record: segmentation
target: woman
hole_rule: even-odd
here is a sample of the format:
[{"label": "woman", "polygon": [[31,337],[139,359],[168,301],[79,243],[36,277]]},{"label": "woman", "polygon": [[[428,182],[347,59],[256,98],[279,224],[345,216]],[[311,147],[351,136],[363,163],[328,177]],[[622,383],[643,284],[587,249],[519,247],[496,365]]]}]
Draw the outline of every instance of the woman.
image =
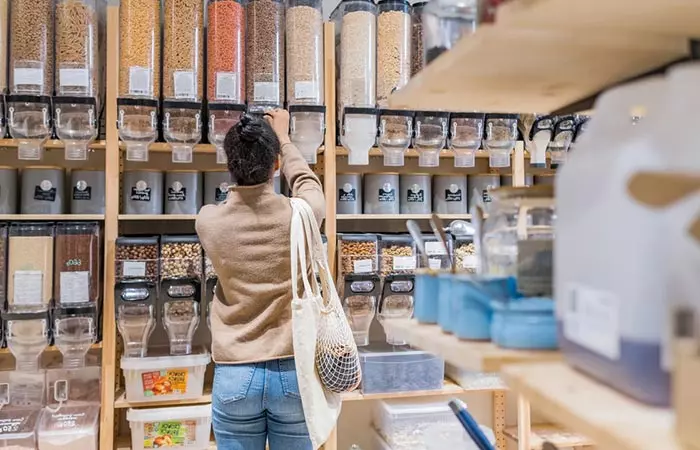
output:
[{"label": "woman", "polygon": [[291,311],[290,227],[292,211],[289,199],[274,192],[272,181],[275,172],[280,166],[294,196],[304,199],[311,207],[320,224],[324,216],[325,204],[322,186],[288,136],[290,115],[285,110],[275,110],[260,118],[244,115],[239,123],[229,131],[224,144],[233,183],[223,204],[202,207],[196,223],[197,232],[218,276],[218,283],[211,311],[212,355],[216,364],[212,400],[214,431],[218,448],[226,450],[264,450],[267,440],[271,450],[304,450],[312,448],[304,418],[293,357]]}]

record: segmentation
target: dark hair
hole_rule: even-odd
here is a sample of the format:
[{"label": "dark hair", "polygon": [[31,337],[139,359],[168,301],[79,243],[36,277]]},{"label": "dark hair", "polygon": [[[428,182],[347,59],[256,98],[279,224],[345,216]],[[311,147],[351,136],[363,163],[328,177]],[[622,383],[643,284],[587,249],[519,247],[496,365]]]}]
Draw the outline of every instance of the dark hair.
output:
[{"label": "dark hair", "polygon": [[228,161],[227,165],[233,181],[239,185],[246,186],[261,184],[269,181],[271,174],[280,151],[280,142],[270,124],[262,117],[244,114],[241,118],[239,123],[232,127],[225,137],[224,146]]}]

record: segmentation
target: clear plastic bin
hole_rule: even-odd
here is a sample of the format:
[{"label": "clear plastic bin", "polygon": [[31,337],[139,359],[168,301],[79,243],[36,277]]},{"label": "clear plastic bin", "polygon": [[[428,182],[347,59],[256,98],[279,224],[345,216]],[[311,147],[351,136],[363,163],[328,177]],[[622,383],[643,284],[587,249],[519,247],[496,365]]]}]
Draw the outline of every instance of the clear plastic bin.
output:
[{"label": "clear plastic bin", "polygon": [[412,8],[408,0],[380,0],[377,4],[378,9],[377,26],[377,105],[387,106],[390,94],[406,85],[411,76],[411,40],[412,36],[411,17]]},{"label": "clear plastic bin", "polygon": [[0,448],[8,450],[28,450],[35,449],[37,445],[36,441],[37,427],[39,416],[41,411],[37,409],[8,409],[0,410]]},{"label": "clear plastic bin", "polygon": [[62,406],[58,412],[54,412],[48,409],[43,410],[38,431],[38,450],[98,450],[99,446],[98,440],[99,430],[98,422],[100,411],[100,405],[82,405],[78,406]]},{"label": "clear plastic bin", "polygon": [[518,118],[518,114],[487,114],[486,119],[484,146],[489,152],[489,166],[495,168],[510,167],[510,155],[515,145],[518,135],[518,130],[517,126]]},{"label": "clear plastic bin", "polygon": [[415,244],[410,235],[382,235],[379,244],[380,249],[379,253],[380,263],[380,275],[383,276],[396,273],[413,273],[417,266],[417,258]]},{"label": "clear plastic bin", "polygon": [[161,280],[190,279],[194,279],[201,280],[203,258],[201,245],[197,235],[187,235],[181,236],[174,235],[170,236],[162,236],[160,256],[161,266],[160,270]]},{"label": "clear plastic bin", "polygon": [[444,112],[420,111],[415,114],[415,130],[414,147],[419,153],[419,167],[438,167],[440,153],[445,146],[449,124],[449,113]]},{"label": "clear plastic bin", "polygon": [[240,104],[245,102],[245,73],[244,69],[245,45],[245,3],[237,0],[208,0],[207,13],[208,13],[207,50],[207,96],[210,103],[217,101]]},{"label": "clear plastic bin", "polygon": [[53,277],[54,228],[51,224],[43,223],[14,223],[10,225],[8,245],[8,303],[7,308],[12,311],[45,310],[49,307],[53,293]]},{"label": "clear plastic bin", "polygon": [[[209,142],[216,147],[216,160],[217,164],[227,164],[227,157],[224,148],[225,137],[233,126],[237,125],[247,108],[245,104],[217,103],[208,103],[209,125],[209,132],[208,134]],[[205,204],[212,203],[211,198],[207,197]],[[227,189],[225,189],[222,198],[225,199]],[[216,199],[217,204],[223,200]]]},{"label": "clear plastic bin", "polygon": [[374,345],[360,349],[359,355],[363,374],[361,387],[362,393],[373,393],[404,392],[442,389],[444,380],[444,361],[437,356],[423,351],[406,348],[402,350],[396,347],[385,345]]},{"label": "clear plastic bin", "polygon": [[202,396],[206,367],[211,360],[210,354],[202,349],[200,353],[189,355],[167,356],[152,356],[140,358],[121,357],[121,367],[124,375],[126,386],[126,397],[128,401],[133,402],[159,400],[168,401],[198,398]]},{"label": "clear plastic bin", "polygon": [[143,279],[154,282],[157,281],[159,274],[159,266],[158,262],[159,254],[159,240],[157,236],[149,237],[118,237],[116,243],[115,262],[115,277],[116,281],[128,279]]},{"label": "clear plastic bin", "polygon": [[447,236],[447,248],[445,248],[439,240],[433,235],[424,235],[423,237],[425,244],[426,255],[428,256],[428,267],[424,267],[424,260],[420,258],[420,268],[429,268],[434,270],[447,269],[449,268],[450,260],[450,256],[452,253],[452,240],[450,236]]},{"label": "clear plastic bin", "polygon": [[323,98],[324,88],[323,30],[322,0],[287,0],[286,23],[286,51],[287,73],[287,101],[290,105],[299,104],[321,105],[325,102]]},{"label": "clear plastic bin", "polygon": [[246,5],[247,25],[246,48],[246,96],[250,110],[254,112],[258,112],[270,107],[281,107],[284,102],[285,92],[285,6],[284,0],[252,0]]},{"label": "clear plastic bin", "polygon": [[370,234],[340,234],[338,241],[339,280],[342,281],[346,274],[353,273],[371,273],[377,271],[378,263],[378,236]]},{"label": "clear plastic bin", "polygon": [[378,308],[378,302],[381,291],[381,285],[380,278],[375,274],[369,274],[352,274],[346,275],[343,281],[343,295],[342,304],[356,343],[359,346],[365,346],[369,344],[369,334],[370,328]]},{"label": "clear plastic bin", "polygon": [[135,450],[164,447],[201,450],[209,447],[209,441],[211,430],[211,419],[212,411],[210,405],[191,406],[149,409],[128,409],[127,418],[130,424],[132,441],[131,448]]},{"label": "clear plastic bin", "polygon": [[449,147],[454,151],[455,155],[454,167],[474,167],[476,152],[481,146],[482,142],[484,127],[484,119],[485,115],[482,113],[452,113],[450,117],[450,132]]},{"label": "clear plastic bin", "polygon": [[290,132],[290,138],[300,151],[308,164],[316,164],[318,151],[324,140],[325,128],[325,106],[319,105],[289,105],[289,112],[291,117]]},{"label": "clear plastic bin", "polygon": [[97,303],[101,295],[101,285],[100,268],[101,262],[100,227],[97,222],[78,223],[58,223],[56,227],[54,275],[54,294],[56,303],[64,305],[82,303]]}]

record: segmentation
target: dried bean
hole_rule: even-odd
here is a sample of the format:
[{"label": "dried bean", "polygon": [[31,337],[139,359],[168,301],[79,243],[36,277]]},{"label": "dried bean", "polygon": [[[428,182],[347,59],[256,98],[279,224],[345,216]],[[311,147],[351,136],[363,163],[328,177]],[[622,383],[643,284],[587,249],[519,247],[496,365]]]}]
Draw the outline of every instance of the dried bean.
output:
[{"label": "dried bean", "polygon": [[280,105],[284,102],[285,72],[285,59],[284,55],[285,43],[284,29],[285,13],[285,7],[281,1],[273,0],[254,0],[246,7],[247,21],[246,78],[246,94],[249,102],[271,103]]},{"label": "dried bean", "polygon": [[[99,23],[96,9],[81,0],[66,0],[58,4],[56,8],[56,55],[57,83],[56,90],[59,95],[82,95],[95,96],[99,94],[97,84],[98,30]],[[75,70],[88,70],[87,85],[81,84],[83,81],[76,82],[66,79],[64,69]]]},{"label": "dried bean", "polygon": [[170,99],[201,100],[203,88],[203,62],[204,12],[202,0],[165,0],[165,14],[163,50],[163,97]]},{"label": "dried bean", "polygon": [[401,11],[387,11],[379,14],[377,26],[378,33],[377,40],[377,105],[384,106],[388,104],[388,98],[391,93],[407,84],[411,74],[411,18],[409,14]]},{"label": "dried bean", "polygon": [[[11,12],[10,67],[13,81],[11,91],[16,94],[51,95],[54,84],[53,60],[54,56],[54,12],[52,0],[14,0],[12,4]],[[34,74],[27,71],[33,69],[41,69],[41,83]]]},{"label": "dried bean", "polygon": [[456,269],[462,271],[466,271],[472,273],[476,273],[476,268],[472,267],[465,267],[464,262],[467,257],[471,255],[475,255],[476,251],[475,247],[473,243],[464,243],[458,246],[454,251]]},{"label": "dried bean", "polygon": [[287,12],[286,22],[287,58],[287,101],[294,103],[323,104],[323,56],[322,49],[323,19],[320,11],[315,8],[303,5],[290,8]]},{"label": "dried bean", "polygon": [[363,106],[374,107],[376,102],[376,87],[375,83],[376,71],[376,18],[373,13],[366,11],[354,11],[344,15],[342,21],[340,59],[340,97],[339,106],[341,112],[344,106]]},{"label": "dried bean", "polygon": [[[210,0],[208,7],[208,78],[207,95],[209,100],[231,101],[238,103],[245,103],[245,73],[243,64],[245,60],[245,25],[244,8],[237,0]],[[223,79],[218,86],[217,76]],[[232,88],[227,83],[235,84]]]},{"label": "dried bean", "polygon": [[[119,96],[126,96],[133,95],[157,98],[160,92],[160,55],[161,51],[160,14],[160,0],[121,0],[120,9],[120,21],[119,34],[120,38],[119,91]],[[142,81],[142,75],[147,75],[145,85]]]},{"label": "dried bean", "polygon": [[161,250],[161,279],[171,279],[201,277],[202,273],[202,253],[201,244],[197,242],[173,242],[163,244]]}]

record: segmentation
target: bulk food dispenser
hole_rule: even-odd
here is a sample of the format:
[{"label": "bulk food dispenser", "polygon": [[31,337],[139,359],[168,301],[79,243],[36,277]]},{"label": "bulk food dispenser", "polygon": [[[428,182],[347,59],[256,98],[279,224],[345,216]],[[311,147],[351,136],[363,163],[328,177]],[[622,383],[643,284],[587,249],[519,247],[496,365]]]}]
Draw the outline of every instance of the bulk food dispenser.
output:
[{"label": "bulk food dispenser", "polygon": [[550,116],[543,116],[536,118],[528,134],[526,142],[526,147],[530,154],[530,166],[535,167],[542,168],[546,167],[546,163],[547,149],[552,137],[554,126],[554,117]]},{"label": "bulk food dispenser", "polygon": [[552,169],[556,169],[562,164],[566,162],[569,149],[574,138],[575,126],[575,116],[565,116],[560,118],[559,118],[555,126],[551,141],[547,150],[551,157],[551,165]]},{"label": "bulk food dispenser", "polygon": [[171,355],[186,355],[192,353],[192,342],[200,320],[200,306],[203,258],[201,245],[196,235],[190,236],[162,236],[161,241],[160,302],[158,310],[164,327],[168,335]]},{"label": "bulk food dispenser", "polygon": [[285,5],[283,0],[252,0],[246,5],[247,25],[246,50],[245,54],[246,66],[246,95],[250,112],[261,112],[271,108],[280,107],[284,104],[285,86]]},{"label": "bulk food dispenser", "polygon": [[423,11],[422,21],[423,29],[423,47],[425,64],[429,64],[440,55],[451,48],[459,41],[461,37],[473,33],[476,28],[478,20],[478,0],[438,0],[428,2]]},{"label": "bulk food dispenser", "polygon": [[319,105],[307,105],[300,104],[288,106],[291,118],[290,129],[290,139],[295,144],[309,164],[316,164],[318,151],[324,140],[325,128],[325,106]]},{"label": "bulk food dispenser", "polygon": [[475,161],[476,151],[481,147],[484,128],[484,119],[485,115],[482,113],[452,113],[450,116],[450,133],[449,146],[454,152],[454,167],[460,167],[467,168],[475,166]]},{"label": "bulk food dispenser", "polygon": [[348,165],[369,165],[369,152],[376,142],[377,128],[377,109],[368,107],[346,107],[343,111],[343,119],[340,138],[342,144],[348,152]]},{"label": "bulk food dispenser", "polygon": [[342,301],[344,311],[348,319],[353,335],[355,341],[358,346],[364,346],[369,345],[369,331],[377,310],[378,302],[381,291],[381,285],[379,276],[375,273],[351,273],[344,276],[344,295]]},{"label": "bulk food dispenser", "polygon": [[11,312],[44,312],[48,310],[53,296],[53,281],[54,269],[53,265],[54,239],[54,226],[49,223],[28,223],[12,223],[9,228],[7,270],[8,275],[7,292],[7,310]]},{"label": "bulk food dispenser", "polygon": [[150,337],[156,326],[155,302],[157,295],[156,283],[158,279],[158,237],[118,237],[116,242],[115,287],[115,304],[118,329],[124,341],[125,355],[129,357],[146,357]]},{"label": "bulk food dispenser", "polygon": [[178,163],[191,163],[194,144],[200,143],[202,136],[202,113],[204,62],[204,8],[202,0],[165,0],[165,14],[163,40],[163,132],[166,142],[170,143],[172,150],[172,161]]},{"label": "bulk food dispenser", "polygon": [[322,0],[288,0],[286,15],[286,63],[287,101],[289,105],[324,105],[324,99],[323,23],[322,6]]},{"label": "bulk food dispenser", "polygon": [[98,137],[98,128],[100,84],[99,76],[100,60],[98,52],[98,29],[100,21],[96,0],[58,0],[56,8],[56,57],[55,96],[53,100],[54,111],[54,124],[58,138],[65,144],[65,160],[87,160],[87,145]]},{"label": "bulk food dispenser", "polygon": [[119,136],[126,146],[126,160],[131,161],[148,161],[148,146],[156,140],[158,132],[158,98],[160,91],[160,69],[161,39],[160,20],[161,4],[160,0],[147,1],[125,0],[120,3],[119,43],[120,61],[119,67],[118,118]]},{"label": "bulk food dispenser", "polygon": [[396,90],[400,89],[406,85],[411,76],[411,39],[412,35],[411,20],[411,6],[408,0],[380,0],[377,4],[378,11],[377,22],[377,104],[381,107],[387,107],[389,96]]},{"label": "bulk food dispenser", "polygon": [[413,119],[414,113],[411,111],[383,109],[379,111],[379,135],[378,142],[384,156],[383,160],[384,166],[403,166],[405,153],[410,145],[413,134]]},{"label": "bulk food dispenser", "polygon": [[518,118],[518,114],[487,114],[486,119],[484,146],[489,152],[489,166],[495,168],[510,167],[510,154],[513,149],[518,136],[518,130],[517,126]]},{"label": "bulk food dispenser", "polygon": [[39,160],[42,156],[42,146],[51,135],[51,96],[54,84],[54,9],[52,1],[18,0],[12,2],[10,13],[11,32],[10,37],[10,94],[7,98],[8,122],[11,138],[18,139],[18,159]]},{"label": "bulk food dispenser", "polygon": [[415,132],[414,147],[419,153],[419,167],[438,167],[440,153],[445,146],[448,128],[449,113],[445,112],[418,111],[415,117]]},{"label": "bulk food dispenser", "polygon": [[[381,298],[377,310],[377,316],[378,320],[382,326],[386,323],[395,320],[409,319],[412,317],[414,308],[414,295],[413,297],[415,279],[415,275],[411,274],[392,274],[385,277],[383,285]],[[393,345],[406,345],[405,341],[397,339],[386,332],[386,343]]]}]

